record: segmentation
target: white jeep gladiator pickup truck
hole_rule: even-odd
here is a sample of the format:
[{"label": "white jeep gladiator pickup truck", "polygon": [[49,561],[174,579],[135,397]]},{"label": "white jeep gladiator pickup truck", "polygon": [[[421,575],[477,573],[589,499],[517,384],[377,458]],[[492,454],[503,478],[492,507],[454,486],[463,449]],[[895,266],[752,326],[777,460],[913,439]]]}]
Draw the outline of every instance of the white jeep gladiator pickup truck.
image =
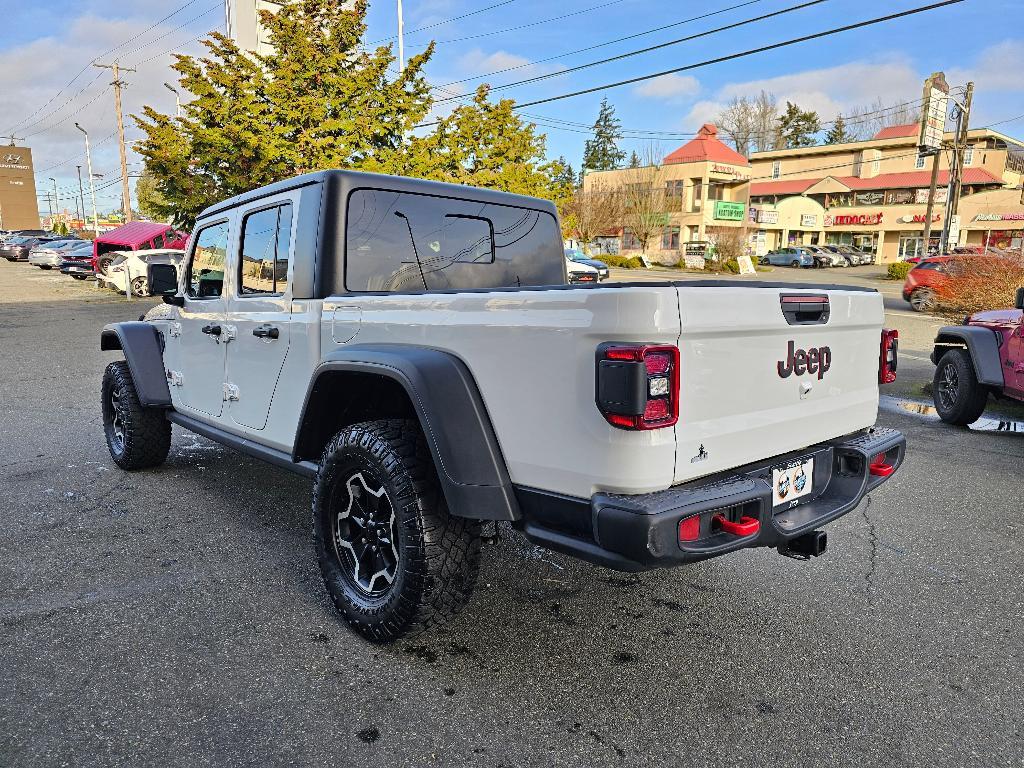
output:
[{"label": "white jeep gladiator pickup truck", "polygon": [[751,547],[771,547],[802,560],[825,551],[823,525],[847,513],[900,467],[906,442],[897,431],[875,428],[879,382],[895,378],[896,333],[882,329],[882,296],[870,289],[724,280],[568,285],[556,209],[546,201],[461,186],[344,171],[324,171],[273,184],[211,206],[198,217],[179,277],[173,265],[151,265],[148,285],[164,302],[139,321],[106,326],[100,348],[123,350],[124,360],[109,364],[102,381],[102,419],[112,460],[128,471],[160,465],[169,453],[172,424],[312,478],[315,546],[327,591],[343,617],[364,636],[382,643],[435,625],[465,605],[477,575],[482,521],[507,521],[539,545],[614,569],[632,571],[685,564]]}]

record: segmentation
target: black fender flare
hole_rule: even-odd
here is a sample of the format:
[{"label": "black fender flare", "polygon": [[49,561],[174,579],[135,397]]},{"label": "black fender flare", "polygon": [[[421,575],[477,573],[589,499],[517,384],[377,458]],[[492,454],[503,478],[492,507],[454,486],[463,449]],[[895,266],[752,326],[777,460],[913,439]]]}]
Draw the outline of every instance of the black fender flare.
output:
[{"label": "black fender flare", "polygon": [[324,374],[331,372],[353,372],[383,376],[398,383],[409,397],[430,448],[449,510],[453,515],[484,520],[516,521],[522,517],[501,450],[475,380],[465,363],[453,355],[438,349],[398,344],[363,344],[346,346],[328,353],[313,374],[303,405],[292,456],[294,462],[309,459],[318,462],[319,456],[302,456],[306,429],[319,416],[318,404],[324,402]]},{"label": "black fender flare", "polygon": [[101,333],[100,349],[104,351],[113,350],[122,350],[130,371],[141,405],[148,407],[171,407],[171,400],[162,357],[162,345],[158,330],[148,322],[131,321],[106,325]]},{"label": "black fender flare", "polygon": [[989,328],[978,326],[960,325],[962,326],[947,326],[940,329],[936,337],[931,359],[936,366],[941,357],[950,347],[964,346],[969,352],[978,381],[983,384],[998,387],[1004,387],[1004,378],[999,350],[999,342],[996,332]]}]

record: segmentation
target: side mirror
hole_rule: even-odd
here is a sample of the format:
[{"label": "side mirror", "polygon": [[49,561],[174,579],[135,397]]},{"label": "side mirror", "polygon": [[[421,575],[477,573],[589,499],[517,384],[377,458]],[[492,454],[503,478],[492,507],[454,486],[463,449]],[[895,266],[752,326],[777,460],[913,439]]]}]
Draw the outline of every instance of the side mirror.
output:
[{"label": "side mirror", "polygon": [[183,306],[184,298],[178,295],[178,275],[176,267],[172,264],[161,264],[149,264],[147,268],[147,278],[150,294],[156,296],[161,296],[164,302],[172,305]]},{"label": "side mirror", "polygon": [[1024,287],[1021,287],[1016,290],[1015,308],[1024,310]]}]

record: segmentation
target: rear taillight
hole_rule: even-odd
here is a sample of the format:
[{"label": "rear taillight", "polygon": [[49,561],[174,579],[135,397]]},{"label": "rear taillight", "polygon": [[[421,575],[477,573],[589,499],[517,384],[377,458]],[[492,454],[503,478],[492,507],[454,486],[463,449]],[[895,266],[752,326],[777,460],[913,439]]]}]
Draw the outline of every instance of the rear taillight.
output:
[{"label": "rear taillight", "polygon": [[679,419],[679,352],[677,347],[645,344],[631,345],[608,343],[598,347],[596,404],[609,424],[623,429],[636,430],[647,430],[673,426]]},{"label": "rear taillight", "polygon": [[895,382],[897,377],[898,347],[898,331],[893,329],[883,329],[881,333],[879,370],[879,383],[884,384]]}]

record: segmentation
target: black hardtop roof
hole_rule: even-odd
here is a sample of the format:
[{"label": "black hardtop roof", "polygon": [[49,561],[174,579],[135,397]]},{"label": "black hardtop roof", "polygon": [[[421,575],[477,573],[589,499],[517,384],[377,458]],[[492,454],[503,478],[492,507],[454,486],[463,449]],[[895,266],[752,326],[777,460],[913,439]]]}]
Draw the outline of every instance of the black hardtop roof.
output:
[{"label": "black hardtop roof", "polygon": [[350,188],[366,187],[447,197],[468,198],[483,202],[547,210],[554,215],[556,206],[548,200],[482,188],[415,178],[357,171],[336,169],[312,172],[287,179],[240,194],[210,206],[202,211],[197,219],[203,219],[268,196],[314,184],[336,179]]}]

